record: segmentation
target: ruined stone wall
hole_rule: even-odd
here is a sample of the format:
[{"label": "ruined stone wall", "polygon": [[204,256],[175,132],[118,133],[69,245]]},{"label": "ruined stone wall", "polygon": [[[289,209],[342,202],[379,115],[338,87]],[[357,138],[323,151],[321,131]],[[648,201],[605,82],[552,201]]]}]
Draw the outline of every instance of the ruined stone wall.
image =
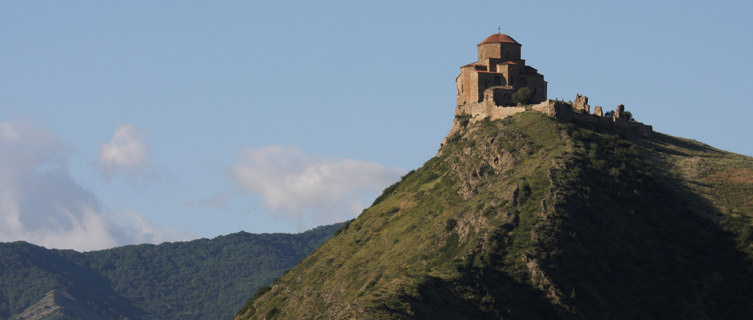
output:
[{"label": "ruined stone wall", "polygon": [[520,112],[524,112],[527,108],[523,107],[519,107],[515,106],[511,107],[500,107],[493,104],[486,100],[480,103],[468,103],[457,108],[456,115],[462,116],[463,115],[470,116],[470,122],[473,123],[488,118],[491,120],[496,120],[505,118]]},{"label": "ruined stone wall", "polygon": [[612,122],[612,126],[617,129],[624,131],[632,132],[647,135],[651,134],[653,131],[652,125],[647,125],[639,122],[633,121],[629,121],[620,119],[616,119]]},{"label": "ruined stone wall", "polygon": [[[653,132],[652,126],[635,121],[630,121],[622,119],[575,112],[571,104],[555,100],[546,100],[540,103],[528,107],[528,109],[542,113],[550,117],[563,122],[578,123],[592,123],[615,128],[621,130],[643,134],[648,134]],[[503,107],[495,105],[491,96],[495,89],[502,91],[512,89],[498,88],[491,88],[484,93],[490,97],[482,102],[475,102],[467,103],[456,108],[456,116],[467,116],[469,123],[474,123],[487,118],[492,121],[505,118],[521,112],[525,112],[527,108],[523,106],[513,106]]]},{"label": "ruined stone wall", "polygon": [[653,130],[652,126],[635,121],[630,121],[618,118],[606,117],[590,114],[585,114],[574,112],[572,105],[559,101],[547,100],[539,104],[532,106],[531,109],[545,114],[550,117],[564,122],[577,123],[595,123],[607,127],[611,127],[619,130],[641,134],[645,135],[649,135]]},{"label": "ruined stone wall", "polygon": [[[466,126],[483,120],[487,118],[492,121],[506,118],[518,113],[535,111],[562,122],[573,123],[589,123],[612,128],[623,131],[641,134],[647,136],[653,132],[653,126],[634,121],[630,121],[622,119],[574,112],[571,104],[560,101],[548,99],[540,103],[528,107],[520,106],[499,107],[493,104],[492,99],[486,99],[482,102],[471,102],[456,107],[456,115],[449,133],[440,146],[439,154],[441,154],[441,147],[445,144],[447,139],[459,131]],[[487,94],[493,92],[494,88],[487,90]]]},{"label": "ruined stone wall", "polygon": [[[497,120],[505,118],[521,112],[526,112],[526,107],[499,107],[494,105],[491,99],[480,102],[471,102],[456,107],[456,115],[449,133],[440,146],[440,153],[441,151],[441,147],[446,143],[446,139],[450,137],[460,130],[464,126],[489,118],[489,120]],[[468,121],[465,125],[460,122],[462,121]]]},{"label": "ruined stone wall", "polygon": [[565,121],[565,122],[571,120],[571,115],[572,113],[570,105],[560,101],[548,99],[540,103],[532,106],[531,109],[535,111],[540,112],[552,118],[560,120]]},{"label": "ruined stone wall", "polygon": [[590,113],[590,105],[588,105],[588,97],[580,95],[581,94],[576,94],[576,98],[573,102],[573,109],[578,110],[583,110],[587,113]]}]

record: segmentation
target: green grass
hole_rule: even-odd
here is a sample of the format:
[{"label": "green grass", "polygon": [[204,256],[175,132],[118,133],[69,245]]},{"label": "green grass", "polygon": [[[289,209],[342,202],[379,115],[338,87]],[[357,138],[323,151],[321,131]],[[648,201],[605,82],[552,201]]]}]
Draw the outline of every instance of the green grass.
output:
[{"label": "green grass", "polygon": [[[482,121],[468,126],[450,138],[441,153],[388,189],[368,209],[330,240],[241,310],[238,319],[259,318],[272,314],[279,319],[323,318],[332,319],[358,318],[381,319],[429,318],[440,319],[488,318],[536,319],[541,318],[707,318],[750,313],[753,281],[749,253],[753,231],[750,227],[750,195],[742,195],[753,183],[743,178],[736,184],[727,184],[732,171],[746,178],[750,158],[731,155],[694,143],[658,134],[648,138],[613,131],[558,123],[535,112],[525,112],[500,121]],[[682,166],[700,158],[702,164]]]}]

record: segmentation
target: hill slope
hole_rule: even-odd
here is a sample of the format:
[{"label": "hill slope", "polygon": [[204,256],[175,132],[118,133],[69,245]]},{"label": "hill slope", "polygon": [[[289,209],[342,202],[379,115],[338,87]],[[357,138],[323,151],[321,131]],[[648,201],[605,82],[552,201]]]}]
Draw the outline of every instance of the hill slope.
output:
[{"label": "hill slope", "polygon": [[753,229],[749,220],[753,212],[753,159],[656,133],[649,137],[633,136],[600,128],[559,123],[535,112],[525,112],[500,121],[475,123],[448,138],[440,154],[390,187],[368,209],[271,286],[261,288],[239,313],[236,319],[425,319],[530,319],[553,318],[578,319],[695,318],[750,318],[753,313]]},{"label": "hill slope", "polygon": [[216,238],[155,245],[136,245],[83,253],[70,250],[50,250],[24,242],[0,243],[0,319],[216,319],[229,318],[257,288],[269,282],[294,265],[331,236],[342,224],[317,228],[300,234],[250,234],[242,232]]}]

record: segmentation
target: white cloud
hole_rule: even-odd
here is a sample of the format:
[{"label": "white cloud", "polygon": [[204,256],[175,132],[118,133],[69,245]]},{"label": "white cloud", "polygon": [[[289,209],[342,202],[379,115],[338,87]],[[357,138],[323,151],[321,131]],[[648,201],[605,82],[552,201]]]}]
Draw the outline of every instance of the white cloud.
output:
[{"label": "white cloud", "polygon": [[126,172],[129,176],[133,176],[145,169],[147,164],[149,149],[143,141],[143,135],[136,127],[129,123],[126,123],[117,127],[110,142],[101,145],[99,156],[99,166],[107,176],[122,171]]},{"label": "white cloud", "polygon": [[133,212],[126,211],[125,215],[131,218],[118,220],[114,215],[103,214],[100,202],[91,192],[80,185],[68,174],[68,158],[71,150],[55,137],[27,122],[0,122],[0,242],[23,240],[50,248],[61,248],[83,250],[102,249],[124,244],[143,242],[161,242],[167,236],[180,236],[165,229],[159,229]]},{"label": "white cloud", "polygon": [[259,148],[245,148],[240,151],[233,167],[229,169],[229,173],[239,186],[261,198],[265,206],[271,210],[278,216],[297,220],[300,227],[310,227],[309,223],[319,224],[337,222],[354,217],[366,206],[365,201],[370,201],[386,187],[397,180],[406,171],[396,168],[389,168],[377,163],[348,159],[329,159],[319,156],[307,154],[295,147],[279,146],[268,146]]},{"label": "white cloud", "polygon": [[156,225],[150,220],[132,210],[125,209],[122,213],[117,214],[113,222],[114,226],[113,231],[117,238],[121,239],[125,239],[130,243],[161,243],[167,241],[178,241],[196,238],[195,234],[188,232],[180,232],[168,227],[160,227]]},{"label": "white cloud", "polygon": [[48,215],[48,223],[33,231],[26,230],[27,241],[41,244],[46,247],[61,248],[71,248],[84,251],[94,250],[115,247],[118,243],[108,229],[108,221],[90,205],[84,203],[71,211],[61,205],[53,215]]}]

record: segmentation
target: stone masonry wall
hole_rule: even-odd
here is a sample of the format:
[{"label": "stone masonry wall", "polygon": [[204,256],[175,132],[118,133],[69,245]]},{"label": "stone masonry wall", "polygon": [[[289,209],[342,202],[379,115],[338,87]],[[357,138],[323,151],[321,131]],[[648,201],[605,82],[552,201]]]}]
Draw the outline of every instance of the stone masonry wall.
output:
[{"label": "stone masonry wall", "polygon": [[530,109],[541,112],[552,118],[565,122],[576,123],[594,123],[624,131],[647,135],[653,132],[652,126],[644,124],[640,122],[627,120],[618,118],[607,117],[591,114],[586,114],[574,112],[571,105],[560,101],[547,100],[539,104],[532,106]]},{"label": "stone masonry wall", "polygon": [[580,95],[581,94],[576,94],[576,98],[573,102],[573,109],[578,110],[585,110],[586,113],[590,113],[590,105],[588,105],[588,97]]},{"label": "stone masonry wall", "polygon": [[591,114],[586,114],[573,111],[573,107],[571,104],[556,100],[546,100],[538,104],[526,107],[522,106],[518,106],[502,107],[494,105],[489,99],[481,102],[475,102],[467,103],[456,108],[456,115],[449,133],[440,146],[440,154],[442,146],[446,143],[447,138],[452,136],[466,126],[483,120],[487,118],[492,121],[502,119],[518,113],[525,112],[529,110],[539,112],[559,121],[571,123],[591,123],[623,131],[641,134],[647,136],[653,132],[653,126],[634,121],[630,121],[618,118],[607,117]]}]

